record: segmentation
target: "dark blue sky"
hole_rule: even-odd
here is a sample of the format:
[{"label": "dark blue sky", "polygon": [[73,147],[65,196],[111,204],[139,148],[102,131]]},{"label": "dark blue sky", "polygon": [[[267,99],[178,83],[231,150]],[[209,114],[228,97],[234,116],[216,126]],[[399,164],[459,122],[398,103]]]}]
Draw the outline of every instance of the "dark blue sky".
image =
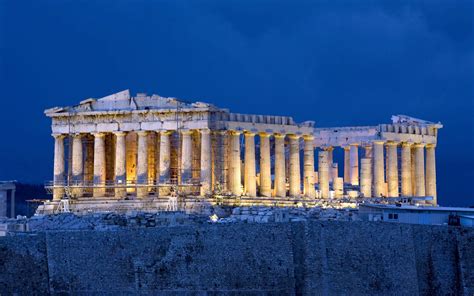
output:
[{"label": "dark blue sky", "polygon": [[88,97],[100,97],[128,88],[133,92],[146,92],[192,100],[199,99],[242,113],[261,113],[293,116],[297,121],[314,120],[318,126],[368,125],[389,122],[391,114],[404,114],[433,121],[441,121],[445,127],[440,131],[437,155],[439,200],[442,205],[472,205],[474,180],[474,60],[473,1],[461,1],[233,1],[136,1],[0,0],[0,119],[3,135],[0,144],[0,179],[15,179],[25,182],[41,182],[52,178],[53,139],[50,135],[50,122],[42,113],[48,107],[75,104]]}]

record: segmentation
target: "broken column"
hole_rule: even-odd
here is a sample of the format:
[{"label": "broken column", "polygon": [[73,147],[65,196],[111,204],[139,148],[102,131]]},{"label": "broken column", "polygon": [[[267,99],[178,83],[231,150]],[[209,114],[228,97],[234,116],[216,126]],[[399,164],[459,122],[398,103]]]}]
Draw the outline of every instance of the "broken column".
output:
[{"label": "broken column", "polygon": [[318,165],[319,185],[319,189],[321,193],[321,197],[326,199],[329,198],[329,171],[328,156],[328,152],[326,151],[319,151],[318,158]]},{"label": "broken column", "polygon": [[391,141],[387,143],[387,155],[388,153],[387,162],[387,176],[388,190],[388,194],[387,192],[388,197],[398,197],[399,195],[398,172],[397,143]]},{"label": "broken column", "polygon": [[436,174],[435,153],[435,149],[436,145],[434,144],[427,144],[426,147],[426,195],[428,196],[432,196],[434,200],[430,203],[436,206],[437,202],[436,181]]},{"label": "broken column", "polygon": [[363,197],[372,197],[372,159],[370,158],[362,158],[361,160],[361,164],[360,185],[360,191]]},{"label": "broken column", "polygon": [[200,190],[200,195],[205,196],[211,193],[211,134],[209,129],[200,129],[201,139],[201,145],[200,168],[200,181],[201,185]]},{"label": "broken column", "polygon": [[374,141],[373,144],[373,173],[374,193],[374,197],[379,197],[383,196],[385,192],[384,171],[384,141]]},{"label": "broken column", "polygon": [[358,148],[358,144],[351,144],[350,147],[350,183],[353,185],[359,185],[359,169]]},{"label": "broken column", "polygon": [[333,179],[333,183],[334,197],[337,198],[342,198],[343,196],[343,178],[341,177],[336,177]]},{"label": "broken column", "polygon": [[105,156],[105,133],[94,133],[94,182],[93,197],[104,197],[106,192],[105,183],[106,179]]},{"label": "broken column", "polygon": [[286,197],[286,191],[285,156],[285,135],[281,134],[275,134],[275,196],[280,197]]},{"label": "broken column", "polygon": [[245,142],[245,155],[244,162],[245,160],[244,173],[244,186],[246,195],[252,197],[256,197],[256,174],[255,151],[255,133],[247,132],[244,134]]},{"label": "broken column", "polygon": [[137,131],[138,138],[137,157],[137,197],[141,198],[148,195],[148,136],[148,132],[144,131]]},{"label": "broken column", "polygon": [[260,186],[259,190],[261,196],[267,197],[271,197],[271,167],[270,144],[270,135],[266,133],[260,133]]},{"label": "broken column", "polygon": [[64,190],[65,168],[64,142],[65,135],[61,134],[52,134],[55,140],[54,157],[54,168],[53,191],[53,200],[59,200],[63,198],[64,194]]},{"label": "broken column", "polygon": [[425,179],[424,156],[424,148],[425,144],[419,143],[418,143],[414,145],[415,151],[415,190],[414,195],[418,197],[422,197],[426,195],[425,192]]},{"label": "broken column", "polygon": [[299,143],[300,135],[289,135],[290,154],[289,157],[289,195],[293,197],[297,197],[301,195],[300,184],[300,164],[299,147]]},{"label": "broken column", "polygon": [[314,173],[314,137],[311,135],[305,135],[304,138],[304,196],[310,198],[315,198]]},{"label": "broken column", "polygon": [[115,198],[122,198],[126,197],[126,155],[126,146],[125,142],[126,132],[115,132],[116,139],[115,164]]},{"label": "broken column", "polygon": [[330,168],[330,181],[331,179],[333,183],[338,177],[338,163],[332,163],[331,167]]}]

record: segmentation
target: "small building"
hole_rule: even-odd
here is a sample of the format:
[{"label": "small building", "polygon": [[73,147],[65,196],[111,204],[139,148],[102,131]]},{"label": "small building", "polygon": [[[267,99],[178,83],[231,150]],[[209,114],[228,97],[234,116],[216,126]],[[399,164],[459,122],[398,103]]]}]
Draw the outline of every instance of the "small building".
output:
[{"label": "small building", "polygon": [[8,203],[7,201],[9,196],[10,198],[10,213],[9,217],[14,218],[15,216],[15,191],[16,187],[15,185],[15,181],[0,181],[0,217],[7,217],[7,213],[8,211],[7,207]]},{"label": "small building", "polygon": [[378,221],[393,222],[415,224],[440,225],[448,225],[450,217],[458,217],[461,226],[473,227],[474,213],[474,208],[448,207],[417,206],[413,205],[399,205],[377,204],[361,204],[359,207],[359,216],[362,220],[369,221]]}]

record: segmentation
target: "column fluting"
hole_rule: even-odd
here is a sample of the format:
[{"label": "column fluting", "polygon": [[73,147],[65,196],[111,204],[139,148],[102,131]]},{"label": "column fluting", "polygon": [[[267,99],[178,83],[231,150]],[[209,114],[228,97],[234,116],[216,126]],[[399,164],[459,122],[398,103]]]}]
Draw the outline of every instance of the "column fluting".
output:
[{"label": "column fluting", "polygon": [[315,168],[314,167],[314,137],[311,135],[305,135],[304,138],[304,196],[310,198],[315,198],[314,172]]},{"label": "column fluting", "polygon": [[115,132],[116,141],[115,162],[115,198],[122,198],[126,197],[126,139],[125,141],[126,133],[124,132]]},{"label": "column fluting", "polygon": [[61,134],[53,134],[55,142],[54,149],[54,165],[53,188],[53,200],[58,200],[62,199],[64,195],[65,171],[65,164],[64,145],[64,141],[65,135]]},{"label": "column fluting", "polygon": [[373,173],[374,193],[374,197],[380,197],[385,194],[384,169],[384,141],[374,141],[373,144]]},{"label": "column fluting", "polygon": [[267,197],[271,197],[271,183],[272,185],[271,176],[271,167],[270,144],[270,135],[266,133],[259,133],[260,139],[260,187],[259,191],[261,196]]},{"label": "column fluting", "polygon": [[290,149],[289,162],[290,160],[289,167],[290,165],[289,172],[290,176],[289,177],[289,195],[293,197],[297,197],[301,195],[301,187],[300,160],[299,147],[300,147],[299,143],[300,135],[289,135],[289,141]]},{"label": "column fluting", "polygon": [[280,197],[286,197],[286,175],[285,170],[286,172],[285,163],[285,135],[281,134],[274,134],[275,140],[275,196]]},{"label": "column fluting", "polygon": [[105,134],[100,132],[98,133],[94,133],[94,182],[93,197],[104,197],[106,192],[106,187],[105,189],[106,181],[106,170],[105,163],[106,165],[105,146]]}]

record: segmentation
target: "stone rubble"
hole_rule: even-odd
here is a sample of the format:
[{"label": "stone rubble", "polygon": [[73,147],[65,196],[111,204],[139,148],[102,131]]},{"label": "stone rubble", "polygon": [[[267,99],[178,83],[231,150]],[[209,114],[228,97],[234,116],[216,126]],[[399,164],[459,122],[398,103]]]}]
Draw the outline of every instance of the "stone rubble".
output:
[{"label": "stone rubble", "polygon": [[349,208],[337,208],[323,205],[318,207],[307,208],[303,207],[294,207],[288,208],[264,206],[222,207],[214,207],[211,213],[191,214],[179,211],[155,212],[156,213],[132,211],[125,214],[112,212],[77,215],[70,213],[34,216],[30,218],[22,217],[18,219],[6,219],[0,220],[0,225],[6,225],[8,230],[13,234],[28,231],[77,230],[110,230],[124,228],[143,228],[212,223],[259,223],[282,222],[295,222],[311,220],[332,221],[359,221],[357,214],[357,209]]}]

